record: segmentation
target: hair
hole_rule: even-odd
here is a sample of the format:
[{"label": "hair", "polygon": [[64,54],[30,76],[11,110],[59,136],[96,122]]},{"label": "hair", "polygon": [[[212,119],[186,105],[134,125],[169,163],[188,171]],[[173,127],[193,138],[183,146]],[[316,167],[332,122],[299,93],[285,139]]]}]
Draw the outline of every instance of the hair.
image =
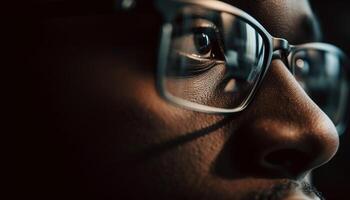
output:
[{"label": "hair", "polygon": [[282,199],[286,197],[298,189],[302,191],[306,196],[313,197],[317,197],[321,200],[325,199],[319,191],[309,183],[305,182],[298,183],[298,182],[286,180],[282,183],[273,186],[272,188],[264,190],[257,192],[253,192],[248,195],[245,199],[248,200],[277,200]]}]

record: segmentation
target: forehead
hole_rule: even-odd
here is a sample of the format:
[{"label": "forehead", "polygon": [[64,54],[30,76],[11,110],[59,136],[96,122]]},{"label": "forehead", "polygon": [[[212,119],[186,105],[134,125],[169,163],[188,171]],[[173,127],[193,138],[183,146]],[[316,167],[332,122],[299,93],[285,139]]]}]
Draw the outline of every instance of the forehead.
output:
[{"label": "forehead", "polygon": [[276,37],[280,37],[288,39],[291,43],[295,43],[294,44],[320,40],[321,35],[320,32],[320,28],[308,1],[309,0],[222,0],[231,5],[239,8],[243,10],[252,16],[268,30],[270,34]]}]

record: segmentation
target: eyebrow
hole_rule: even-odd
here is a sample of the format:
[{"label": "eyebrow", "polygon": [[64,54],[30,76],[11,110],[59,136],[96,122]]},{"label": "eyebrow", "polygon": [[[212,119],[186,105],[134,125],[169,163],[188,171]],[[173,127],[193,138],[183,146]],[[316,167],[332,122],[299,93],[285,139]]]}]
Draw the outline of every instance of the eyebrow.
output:
[{"label": "eyebrow", "polygon": [[[323,38],[322,27],[321,27],[317,16],[313,11],[311,8],[311,13],[308,13],[302,14],[300,21],[298,25],[299,29],[295,32],[294,42],[298,43],[313,42],[319,42],[323,40]],[[254,4],[258,4],[262,2],[269,1],[267,0],[218,0],[216,1],[221,1],[226,3],[232,6],[237,7],[241,9],[251,15],[251,12],[256,12],[251,8],[255,6],[254,5]],[[256,20],[257,19],[260,24],[260,22],[257,18],[253,16]]]}]

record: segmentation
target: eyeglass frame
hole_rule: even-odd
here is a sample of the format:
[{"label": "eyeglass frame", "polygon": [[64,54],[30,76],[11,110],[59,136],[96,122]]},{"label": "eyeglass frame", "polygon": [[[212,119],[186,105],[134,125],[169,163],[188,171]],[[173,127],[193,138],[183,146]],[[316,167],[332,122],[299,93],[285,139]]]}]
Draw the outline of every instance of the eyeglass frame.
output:
[{"label": "eyeglass frame", "polygon": [[[158,91],[163,98],[171,103],[193,111],[211,114],[227,114],[236,113],[244,110],[251,102],[267,72],[273,59],[283,59],[278,53],[279,52],[287,53],[283,57],[289,62],[285,63],[289,71],[294,75],[294,66],[291,64],[293,55],[300,50],[311,49],[320,50],[333,53],[340,57],[346,57],[342,50],[335,46],[327,43],[317,42],[312,42],[299,45],[291,45],[286,39],[274,37],[254,18],[241,9],[220,1],[206,0],[197,1],[191,0],[171,0],[166,2],[161,0],[157,0],[156,4],[159,10],[162,13],[165,20],[162,27],[160,44],[158,57],[157,80],[157,85]],[[232,109],[218,108],[200,104],[176,97],[167,92],[164,86],[164,77],[166,66],[167,56],[169,52],[171,39],[172,27],[171,21],[179,8],[189,5],[198,6],[203,8],[215,11],[227,13],[233,15],[253,27],[260,35],[264,41],[265,49],[264,59],[259,77],[249,94],[240,106]],[[344,104],[338,108],[345,111],[346,103]]]}]

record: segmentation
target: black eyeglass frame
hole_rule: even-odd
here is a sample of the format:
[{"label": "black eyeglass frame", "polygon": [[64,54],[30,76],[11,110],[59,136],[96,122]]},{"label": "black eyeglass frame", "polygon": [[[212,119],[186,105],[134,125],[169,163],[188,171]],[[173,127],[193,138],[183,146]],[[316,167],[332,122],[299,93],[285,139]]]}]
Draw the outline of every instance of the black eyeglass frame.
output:
[{"label": "black eyeglass frame", "polygon": [[[162,13],[165,22],[162,27],[161,34],[161,38],[158,57],[157,82],[158,91],[163,98],[171,103],[190,110],[212,114],[225,114],[236,113],[244,110],[252,100],[258,88],[266,74],[273,59],[280,59],[287,61],[286,65],[290,72],[294,75],[294,67],[292,63],[293,56],[299,51],[304,50],[320,50],[334,54],[345,59],[346,57],[345,53],[339,48],[330,44],[318,42],[307,43],[299,45],[291,45],[286,39],[274,37],[254,18],[242,10],[226,3],[220,1],[206,0],[197,1],[193,0],[174,0],[166,1],[158,0],[156,3],[158,10]],[[171,35],[172,31],[172,26],[171,22],[177,11],[186,6],[199,6],[206,9],[231,14],[250,25],[259,33],[263,40],[265,47],[264,59],[261,72],[257,80],[250,93],[240,106],[232,109],[218,108],[200,104],[176,97],[166,91],[164,76],[167,64],[167,56],[170,50]],[[347,102],[342,102],[338,112],[346,112],[347,108]],[[343,129],[344,123],[337,125],[338,130]],[[346,97],[341,97],[345,101]]]}]

